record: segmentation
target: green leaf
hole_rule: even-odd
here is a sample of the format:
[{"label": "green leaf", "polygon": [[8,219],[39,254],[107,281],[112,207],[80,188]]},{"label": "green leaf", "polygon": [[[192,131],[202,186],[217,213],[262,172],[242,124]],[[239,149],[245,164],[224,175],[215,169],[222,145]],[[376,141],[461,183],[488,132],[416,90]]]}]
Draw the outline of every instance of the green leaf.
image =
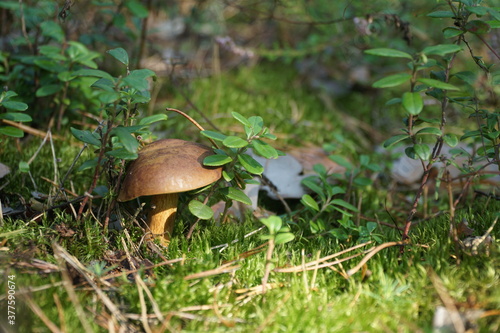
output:
[{"label": "green leaf", "polygon": [[118,92],[114,91],[101,91],[98,95],[98,99],[101,103],[106,104],[111,104],[120,99],[120,95]]},{"label": "green leaf", "polygon": [[30,166],[27,162],[21,161],[20,161],[18,165],[19,171],[23,173],[27,173],[30,172]]},{"label": "green leaf", "polygon": [[458,137],[454,134],[445,134],[443,137],[444,142],[451,147],[455,147],[458,143],[459,142]]},{"label": "green leaf", "polygon": [[419,158],[425,161],[427,161],[430,159],[431,155],[431,150],[429,146],[425,144],[415,144],[413,147],[415,153],[418,157]]},{"label": "green leaf", "polygon": [[142,125],[149,125],[156,122],[161,121],[167,120],[168,116],[165,114],[157,114],[149,116],[140,119],[139,124]]},{"label": "green leaf", "polygon": [[331,201],[331,204],[338,206],[344,207],[345,208],[354,212],[358,212],[358,210],[356,207],[349,203],[344,200],[340,199],[335,199]]},{"label": "green leaf", "polygon": [[489,33],[491,29],[490,25],[485,22],[481,20],[471,20],[465,25],[465,29],[469,32],[475,34],[484,34]]},{"label": "green leaf", "polygon": [[469,71],[464,71],[453,74],[453,76],[472,86],[475,84],[477,77],[476,73]]},{"label": "green leaf", "polygon": [[203,164],[206,166],[221,166],[226,164],[232,162],[232,158],[226,155],[222,155],[216,154],[217,155],[212,155],[208,156],[204,159]]},{"label": "green leaf", "polygon": [[383,143],[383,147],[387,148],[393,145],[410,137],[408,134],[401,134],[399,135],[395,135],[388,139]]},{"label": "green leaf", "polygon": [[281,244],[283,244],[292,241],[295,237],[292,233],[288,232],[281,232],[277,234],[274,240],[274,241],[276,245]]},{"label": "green leaf", "polygon": [[32,120],[31,116],[23,113],[13,112],[8,112],[6,113],[0,114],[0,119],[4,119],[17,122],[28,122],[32,121]]},{"label": "green leaf", "polygon": [[426,127],[424,128],[419,130],[416,134],[419,135],[423,135],[428,134],[432,135],[441,136],[442,134],[441,130],[435,127]]},{"label": "green leaf", "polygon": [[247,154],[238,154],[238,159],[241,164],[246,170],[252,174],[261,175],[264,171],[264,170],[263,166],[249,155]]},{"label": "green leaf", "polygon": [[428,14],[426,15],[433,18],[452,18],[456,15],[451,11],[435,11]]},{"label": "green leaf", "polygon": [[353,169],[353,165],[346,159],[342,156],[338,155],[331,155],[330,154],[329,159],[342,166],[349,170],[351,170]]},{"label": "green leaf", "polygon": [[304,206],[308,207],[316,211],[319,211],[319,206],[318,204],[310,195],[306,194],[304,195],[303,195],[301,199],[301,203],[305,205]]},{"label": "green leaf", "polygon": [[404,73],[399,73],[401,74],[396,74],[385,77],[373,83],[372,86],[375,88],[385,88],[397,86],[402,84],[410,80],[411,76],[410,74]]},{"label": "green leaf", "polygon": [[22,102],[13,101],[7,100],[9,101],[0,102],[0,105],[6,108],[7,109],[18,111],[25,111],[28,107],[28,105],[27,104]]},{"label": "green leaf", "polygon": [[40,25],[42,31],[42,35],[53,39],[60,43],[64,42],[64,33],[62,29],[59,24],[54,21],[50,20],[49,20],[42,22]]},{"label": "green leaf", "polygon": [[111,130],[111,135],[116,135],[127,151],[131,153],[137,153],[138,147],[139,147],[139,143],[137,140],[126,128],[122,127],[116,127]]},{"label": "green leaf", "polygon": [[407,92],[403,94],[402,100],[402,104],[405,110],[409,113],[413,115],[419,115],[423,108],[423,100],[419,92]]},{"label": "green leaf", "polygon": [[454,44],[439,44],[441,45],[430,46],[426,47],[422,52],[427,55],[435,55],[444,56],[447,54],[461,51],[462,47],[458,45]]},{"label": "green leaf", "polygon": [[37,90],[35,94],[38,97],[43,97],[47,96],[52,95],[58,92],[62,89],[62,85],[58,84],[48,84],[50,85],[45,85],[41,87],[38,89]]},{"label": "green leaf", "polygon": [[247,205],[251,205],[252,203],[249,197],[242,191],[233,187],[229,187],[227,197],[230,199],[238,201],[243,203]]},{"label": "green leaf", "polygon": [[250,122],[249,122],[247,118],[236,112],[233,112],[231,113],[233,117],[234,118],[245,126],[250,127],[252,126]]},{"label": "green leaf", "polygon": [[188,205],[188,207],[191,213],[198,218],[204,220],[208,220],[212,218],[213,216],[213,212],[211,208],[201,202],[197,200],[191,200]]},{"label": "green leaf", "polygon": [[373,184],[373,182],[370,178],[364,177],[359,177],[359,176],[355,178],[353,182],[354,184],[361,187],[365,187]]},{"label": "green leaf", "polygon": [[113,93],[117,93],[115,90],[115,84],[113,81],[106,78],[100,78],[91,85],[91,87],[101,89],[107,92]]},{"label": "green leaf", "polygon": [[461,89],[451,84],[437,80],[425,78],[420,78],[416,80],[430,87],[446,90],[459,90]]},{"label": "green leaf", "polygon": [[478,16],[483,16],[487,14],[488,12],[488,8],[480,6],[466,6],[465,8],[470,12],[477,15]]},{"label": "green leaf", "polygon": [[0,134],[1,134],[12,137],[20,138],[24,137],[24,133],[22,130],[15,127],[9,126],[3,126],[1,127],[0,128]]},{"label": "green leaf", "polygon": [[123,82],[130,87],[140,91],[148,90],[149,88],[149,83],[147,79],[147,78],[151,77],[155,77],[156,75],[154,72],[148,69],[138,69],[140,70],[135,70],[131,71],[129,75],[124,78],[123,77]]},{"label": "green leaf", "polygon": [[241,148],[246,147],[249,143],[245,140],[241,138],[234,136],[227,136],[222,142],[224,146],[225,146],[229,148]]},{"label": "green leaf", "polygon": [[260,140],[257,139],[252,141],[252,146],[255,152],[259,155],[265,158],[269,159],[273,159],[278,158],[278,154],[277,150],[270,145]]},{"label": "green leaf", "polygon": [[79,140],[88,144],[91,144],[99,147],[101,146],[101,142],[97,136],[97,134],[93,135],[90,131],[86,130],[79,130],[72,127],[71,126],[70,130],[75,137]]},{"label": "green leaf", "polygon": [[221,133],[212,131],[204,130],[205,131],[201,131],[201,134],[206,137],[216,141],[220,141],[222,142],[227,136]]},{"label": "green leaf", "polygon": [[104,78],[109,80],[112,84],[113,85],[114,78],[108,73],[104,71],[95,69],[81,69],[71,73],[76,76],[95,77]]},{"label": "green leaf", "polygon": [[129,65],[129,58],[127,52],[122,48],[117,48],[109,50],[106,52],[122,63],[127,66]]},{"label": "green leaf", "polygon": [[[495,8],[497,9],[489,7],[487,9],[489,13],[497,22],[500,21],[500,11],[499,13],[500,8],[499,7]],[[490,21],[487,21],[487,22],[491,27]],[[493,29],[493,26],[492,27]]]},{"label": "green leaf", "polygon": [[325,195],[323,190],[312,178],[308,177],[309,178],[306,178],[301,181],[302,185],[303,185],[310,189],[314,192],[318,194],[321,198],[323,200],[325,200]]},{"label": "green leaf", "polygon": [[142,19],[142,18],[147,18],[149,13],[147,8],[139,2],[135,0],[127,0],[125,4],[132,14],[137,17]]},{"label": "green leaf", "polygon": [[443,36],[447,39],[456,37],[460,35],[464,34],[464,31],[458,28],[454,27],[448,27],[444,29],[443,30]]},{"label": "green leaf", "polygon": [[277,233],[281,229],[282,225],[282,219],[278,216],[275,215],[260,219],[261,223],[262,223],[268,228],[269,232],[273,235]]},{"label": "green leaf", "polygon": [[138,158],[138,154],[136,153],[131,152],[124,148],[117,148],[119,149],[114,149],[110,151],[106,152],[106,155],[115,157],[116,158],[124,160],[134,160]]},{"label": "green leaf", "polygon": [[250,126],[245,126],[245,131],[248,136],[252,136],[256,135],[262,131],[263,125],[263,121],[262,117],[258,116],[253,116],[247,119],[249,120]]},{"label": "green leaf", "polygon": [[366,54],[385,57],[390,57],[405,58],[412,59],[411,55],[405,52],[394,49],[386,48],[377,48],[373,49],[370,49],[365,51]]},{"label": "green leaf", "polygon": [[83,171],[88,169],[92,169],[96,167],[97,165],[98,159],[96,156],[96,158],[88,160],[83,163],[82,164],[78,169],[78,171]]}]

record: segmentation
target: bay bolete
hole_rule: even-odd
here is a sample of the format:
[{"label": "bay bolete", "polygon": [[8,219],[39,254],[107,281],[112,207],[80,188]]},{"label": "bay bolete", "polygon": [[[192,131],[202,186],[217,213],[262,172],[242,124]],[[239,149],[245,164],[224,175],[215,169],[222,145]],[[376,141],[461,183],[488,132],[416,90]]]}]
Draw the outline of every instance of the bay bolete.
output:
[{"label": "bay bolete", "polygon": [[118,202],[128,201],[141,196],[151,196],[151,210],[146,221],[154,237],[158,237],[163,245],[167,245],[174,229],[175,216],[177,211],[178,193],[197,189],[215,182],[221,177],[222,167],[208,167],[203,165],[203,160],[208,156],[213,154],[212,149],[204,145],[192,142],[176,139],[163,139],[149,144],[139,151],[138,158],[129,165],[118,198]]}]

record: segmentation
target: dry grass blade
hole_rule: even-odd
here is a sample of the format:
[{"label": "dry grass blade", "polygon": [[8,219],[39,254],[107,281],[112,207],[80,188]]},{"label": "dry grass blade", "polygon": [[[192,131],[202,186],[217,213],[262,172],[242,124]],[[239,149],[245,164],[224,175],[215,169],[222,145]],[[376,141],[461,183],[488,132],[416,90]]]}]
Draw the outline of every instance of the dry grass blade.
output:
[{"label": "dry grass blade", "polygon": [[365,246],[371,244],[371,240],[370,242],[366,242],[341,251],[331,255],[303,264],[296,266],[284,268],[276,268],[272,271],[276,272],[287,273],[300,272],[306,270],[318,270],[316,269],[332,266],[351,259],[361,255],[361,253],[344,258],[333,262],[328,262],[323,264],[319,264],[349,252]]},{"label": "dry grass blade", "polygon": [[402,246],[407,244],[408,243],[404,241],[401,241],[397,242],[390,242],[384,243],[378,246],[374,247],[370,249],[368,254],[353,268],[347,271],[347,274],[349,277],[353,275],[361,269],[373,256],[383,249],[394,246]]},{"label": "dry grass blade", "polygon": [[[121,324],[126,324],[126,319],[119,309],[94,281],[94,277],[90,276],[90,272],[73,256],[69,254],[66,250],[57,244],[54,243],[53,246],[55,256],[65,261],[76,270],[80,274],[84,277],[94,290],[102,301],[102,302]],[[127,327],[129,329],[131,328]]]},{"label": "dry grass blade", "polygon": [[64,333],[49,319],[38,305],[27,295],[23,297],[23,298],[26,303],[37,316],[38,316],[51,332],[56,333]]},{"label": "dry grass blade", "polygon": [[451,320],[456,333],[465,333],[465,329],[464,325],[454,301],[447,291],[441,280],[433,270],[429,268],[427,272],[430,279],[437,293],[444,305],[448,311]]},{"label": "dry grass blade", "polygon": [[223,265],[215,269],[209,270],[203,272],[191,274],[184,277],[184,280],[189,280],[203,278],[216,275],[227,273],[229,273],[236,270],[240,268],[240,267],[241,266],[237,265],[230,266],[230,264],[226,264],[228,265]]}]

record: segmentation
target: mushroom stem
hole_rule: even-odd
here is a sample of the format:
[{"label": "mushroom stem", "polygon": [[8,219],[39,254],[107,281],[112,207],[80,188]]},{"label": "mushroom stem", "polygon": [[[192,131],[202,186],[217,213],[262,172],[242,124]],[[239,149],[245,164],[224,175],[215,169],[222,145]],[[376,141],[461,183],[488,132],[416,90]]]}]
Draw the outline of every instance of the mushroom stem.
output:
[{"label": "mushroom stem", "polygon": [[169,245],[170,238],[173,233],[175,218],[177,210],[178,196],[177,192],[168,194],[157,195],[152,197],[151,204],[152,208],[148,216],[148,225],[153,237],[158,238],[161,244],[165,246]]}]

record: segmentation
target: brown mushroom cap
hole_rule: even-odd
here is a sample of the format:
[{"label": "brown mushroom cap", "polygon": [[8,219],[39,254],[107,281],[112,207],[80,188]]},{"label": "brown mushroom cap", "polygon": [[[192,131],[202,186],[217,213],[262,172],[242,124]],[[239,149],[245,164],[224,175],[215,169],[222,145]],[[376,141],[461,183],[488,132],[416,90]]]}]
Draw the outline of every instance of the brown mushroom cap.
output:
[{"label": "brown mushroom cap", "polygon": [[151,143],[140,150],[138,158],[130,164],[118,197],[118,201],[128,201],[140,196],[147,196],[163,194],[183,192],[193,190],[208,185],[221,178],[222,167],[208,167],[203,165],[203,160],[208,156],[213,154],[212,149],[204,145],[187,141],[176,139],[164,139]]}]

